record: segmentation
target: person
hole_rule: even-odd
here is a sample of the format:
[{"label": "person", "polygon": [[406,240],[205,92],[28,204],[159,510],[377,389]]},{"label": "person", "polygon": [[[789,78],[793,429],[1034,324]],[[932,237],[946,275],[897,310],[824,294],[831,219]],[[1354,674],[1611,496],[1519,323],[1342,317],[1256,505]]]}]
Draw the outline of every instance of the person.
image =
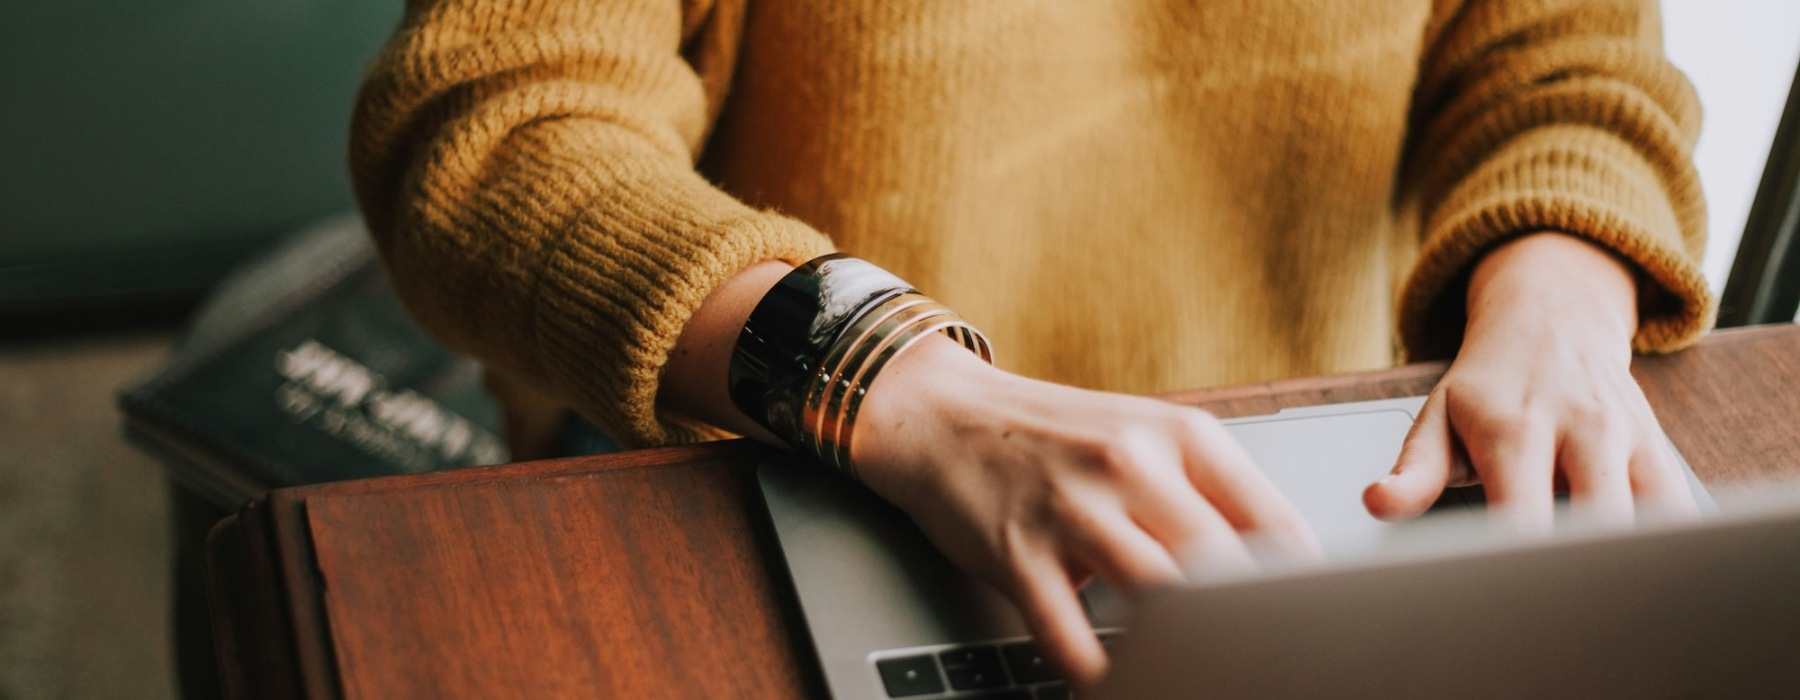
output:
[{"label": "person", "polygon": [[765,295],[834,250],[877,265],[942,303],[991,339],[998,365],[930,333],[887,361],[864,394],[847,460],[868,487],[904,509],[948,556],[1008,593],[1051,659],[1081,684],[1102,676],[1106,658],[1080,611],[1075,587],[1094,574],[1130,591],[1182,578],[1182,566],[1244,566],[1252,539],[1303,553],[1317,546],[1303,522],[1210,415],[1140,394],[1383,367],[1404,359],[1454,358],[1417,420],[1393,474],[1370,487],[1365,504],[1381,518],[1420,514],[1447,484],[1482,482],[1497,521],[1528,531],[1547,529],[1557,485],[1596,519],[1629,523],[1641,507],[1694,508],[1645,398],[1628,372],[1632,352],[1676,351],[1709,328],[1714,306],[1696,262],[1704,243],[1703,206],[1690,156],[1700,115],[1692,87],[1662,56],[1655,0],[933,3],[838,0],[746,1],[415,0],[367,78],[356,109],[351,161],[359,202],[396,284],[415,316],[453,345],[479,355],[517,405],[567,405],[627,446],[671,444],[734,433],[793,443],[728,386]]}]

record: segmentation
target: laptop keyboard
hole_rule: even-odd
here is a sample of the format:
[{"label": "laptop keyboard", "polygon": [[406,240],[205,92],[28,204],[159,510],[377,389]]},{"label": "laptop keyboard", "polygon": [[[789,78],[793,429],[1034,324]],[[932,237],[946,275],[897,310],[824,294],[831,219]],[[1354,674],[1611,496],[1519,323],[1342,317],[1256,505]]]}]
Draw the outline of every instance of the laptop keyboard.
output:
[{"label": "laptop keyboard", "polygon": [[[1047,660],[1030,640],[1010,641],[891,651],[879,654],[875,662],[875,669],[889,698],[979,700],[1066,700],[1072,697],[1068,685],[1054,673]],[[1108,646],[1117,637],[1117,633],[1101,633],[1101,642]]]},{"label": "laptop keyboard", "polygon": [[[1070,688],[1055,672],[1030,639],[1016,638],[977,643],[888,650],[874,655],[874,666],[888,697],[915,700],[1065,700],[1072,697]],[[1485,501],[1480,486],[1448,489],[1433,506],[1433,510],[1457,510],[1482,507]],[[1114,628],[1097,632],[1102,644],[1110,648],[1120,636],[1119,629]]]}]

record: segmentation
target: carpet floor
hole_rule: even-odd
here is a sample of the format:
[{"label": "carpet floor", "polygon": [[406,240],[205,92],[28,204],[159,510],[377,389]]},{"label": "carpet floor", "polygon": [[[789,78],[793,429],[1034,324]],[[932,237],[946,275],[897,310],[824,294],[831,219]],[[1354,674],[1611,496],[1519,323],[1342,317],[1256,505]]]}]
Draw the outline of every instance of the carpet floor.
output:
[{"label": "carpet floor", "polygon": [[0,340],[0,700],[143,698],[158,700],[174,697],[171,662],[168,499],[159,465],[124,442],[113,395],[117,388],[139,378],[165,358],[176,336],[170,331],[137,331],[75,338]]}]

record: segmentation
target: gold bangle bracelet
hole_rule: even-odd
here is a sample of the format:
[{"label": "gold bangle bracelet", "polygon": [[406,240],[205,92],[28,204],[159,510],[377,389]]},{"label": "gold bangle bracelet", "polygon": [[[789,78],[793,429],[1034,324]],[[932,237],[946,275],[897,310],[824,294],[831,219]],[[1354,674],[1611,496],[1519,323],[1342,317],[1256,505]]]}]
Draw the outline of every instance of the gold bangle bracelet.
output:
[{"label": "gold bangle bracelet", "polygon": [[835,342],[809,383],[804,399],[802,426],[804,447],[823,463],[856,479],[855,461],[850,459],[851,439],[862,400],[880,369],[905,349],[930,333],[941,332],[991,363],[992,349],[984,335],[949,309],[913,291],[885,301],[868,310]]},{"label": "gold bangle bracelet", "polygon": [[928,323],[916,323],[896,333],[852,381],[854,388],[837,418],[838,428],[834,437],[834,466],[856,478],[855,464],[850,458],[855,432],[855,423],[868,390],[886,364],[928,336],[940,332],[962,342],[964,346],[991,364],[992,360],[991,348],[985,338],[962,318],[946,311],[948,317]]},{"label": "gold bangle bracelet", "polygon": [[820,411],[821,422],[816,432],[821,461],[854,476],[854,466],[848,464],[841,449],[843,442],[842,434],[845,428],[844,409],[848,398],[863,393],[870,363],[896,341],[908,336],[908,330],[936,319],[956,317],[949,309],[933,302],[914,306],[896,314],[874,329],[869,338],[852,350],[852,354],[844,369],[825,396]]},{"label": "gold bangle bracelet", "polygon": [[845,376],[846,356],[866,343],[868,339],[881,324],[910,308],[933,303],[928,297],[915,293],[901,295],[870,310],[854,322],[828,351],[823,361],[818,364],[804,396],[801,426],[805,432],[818,437],[824,426],[823,409],[826,403],[826,396]]},{"label": "gold bangle bracelet", "polygon": [[885,339],[922,318],[942,316],[952,312],[922,295],[911,299],[899,298],[869,313],[872,322],[863,333],[845,335],[842,358],[828,378],[808,394],[814,398],[807,403],[804,423],[811,448],[820,461],[848,474],[854,471],[835,459],[837,435],[842,422],[837,420],[845,396],[857,389],[854,378],[866,364],[870,355],[885,344]]},{"label": "gold bangle bracelet", "polygon": [[899,278],[869,263],[841,253],[818,257],[791,270],[758,302],[733,345],[726,386],[733,405],[789,445],[855,478],[849,447],[858,411],[878,372],[897,354],[915,343],[923,333],[942,332],[992,363],[988,340],[946,307],[925,296]]}]

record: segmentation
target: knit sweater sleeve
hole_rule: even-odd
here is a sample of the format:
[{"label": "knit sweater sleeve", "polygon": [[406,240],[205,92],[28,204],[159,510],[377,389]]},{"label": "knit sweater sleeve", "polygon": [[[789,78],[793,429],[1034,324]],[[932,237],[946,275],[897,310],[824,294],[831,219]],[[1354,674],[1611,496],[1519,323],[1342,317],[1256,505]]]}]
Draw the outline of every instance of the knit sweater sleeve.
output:
[{"label": "knit sweater sleeve", "polygon": [[1690,344],[1712,324],[1715,304],[1698,265],[1705,241],[1703,201],[1691,159],[1700,116],[1697,98],[1684,76],[1663,58],[1656,0],[1472,0],[1442,4],[1427,33],[1428,46],[1416,89],[1406,193],[1417,206],[1423,240],[1419,259],[1401,288],[1399,316],[1401,342],[1415,360],[1454,354],[1465,321],[1464,294],[1471,266],[1483,253],[1512,236],[1538,231],[1556,231],[1579,236],[1615,252],[1635,267],[1639,282],[1639,326],[1632,345],[1640,352],[1665,352]]},{"label": "knit sweater sleeve", "polygon": [[657,411],[655,399],[662,369],[684,324],[709,292],[730,275],[763,259],[800,262],[830,251],[830,240],[798,221],[750,208],[708,183],[695,169],[695,160],[730,77],[743,4],[646,0],[599,3],[520,0],[412,0],[395,35],[369,72],[355,108],[351,161],[358,200],[396,286],[412,314],[447,342],[568,402],[614,437],[634,446],[689,441],[715,433],[702,424]]}]

